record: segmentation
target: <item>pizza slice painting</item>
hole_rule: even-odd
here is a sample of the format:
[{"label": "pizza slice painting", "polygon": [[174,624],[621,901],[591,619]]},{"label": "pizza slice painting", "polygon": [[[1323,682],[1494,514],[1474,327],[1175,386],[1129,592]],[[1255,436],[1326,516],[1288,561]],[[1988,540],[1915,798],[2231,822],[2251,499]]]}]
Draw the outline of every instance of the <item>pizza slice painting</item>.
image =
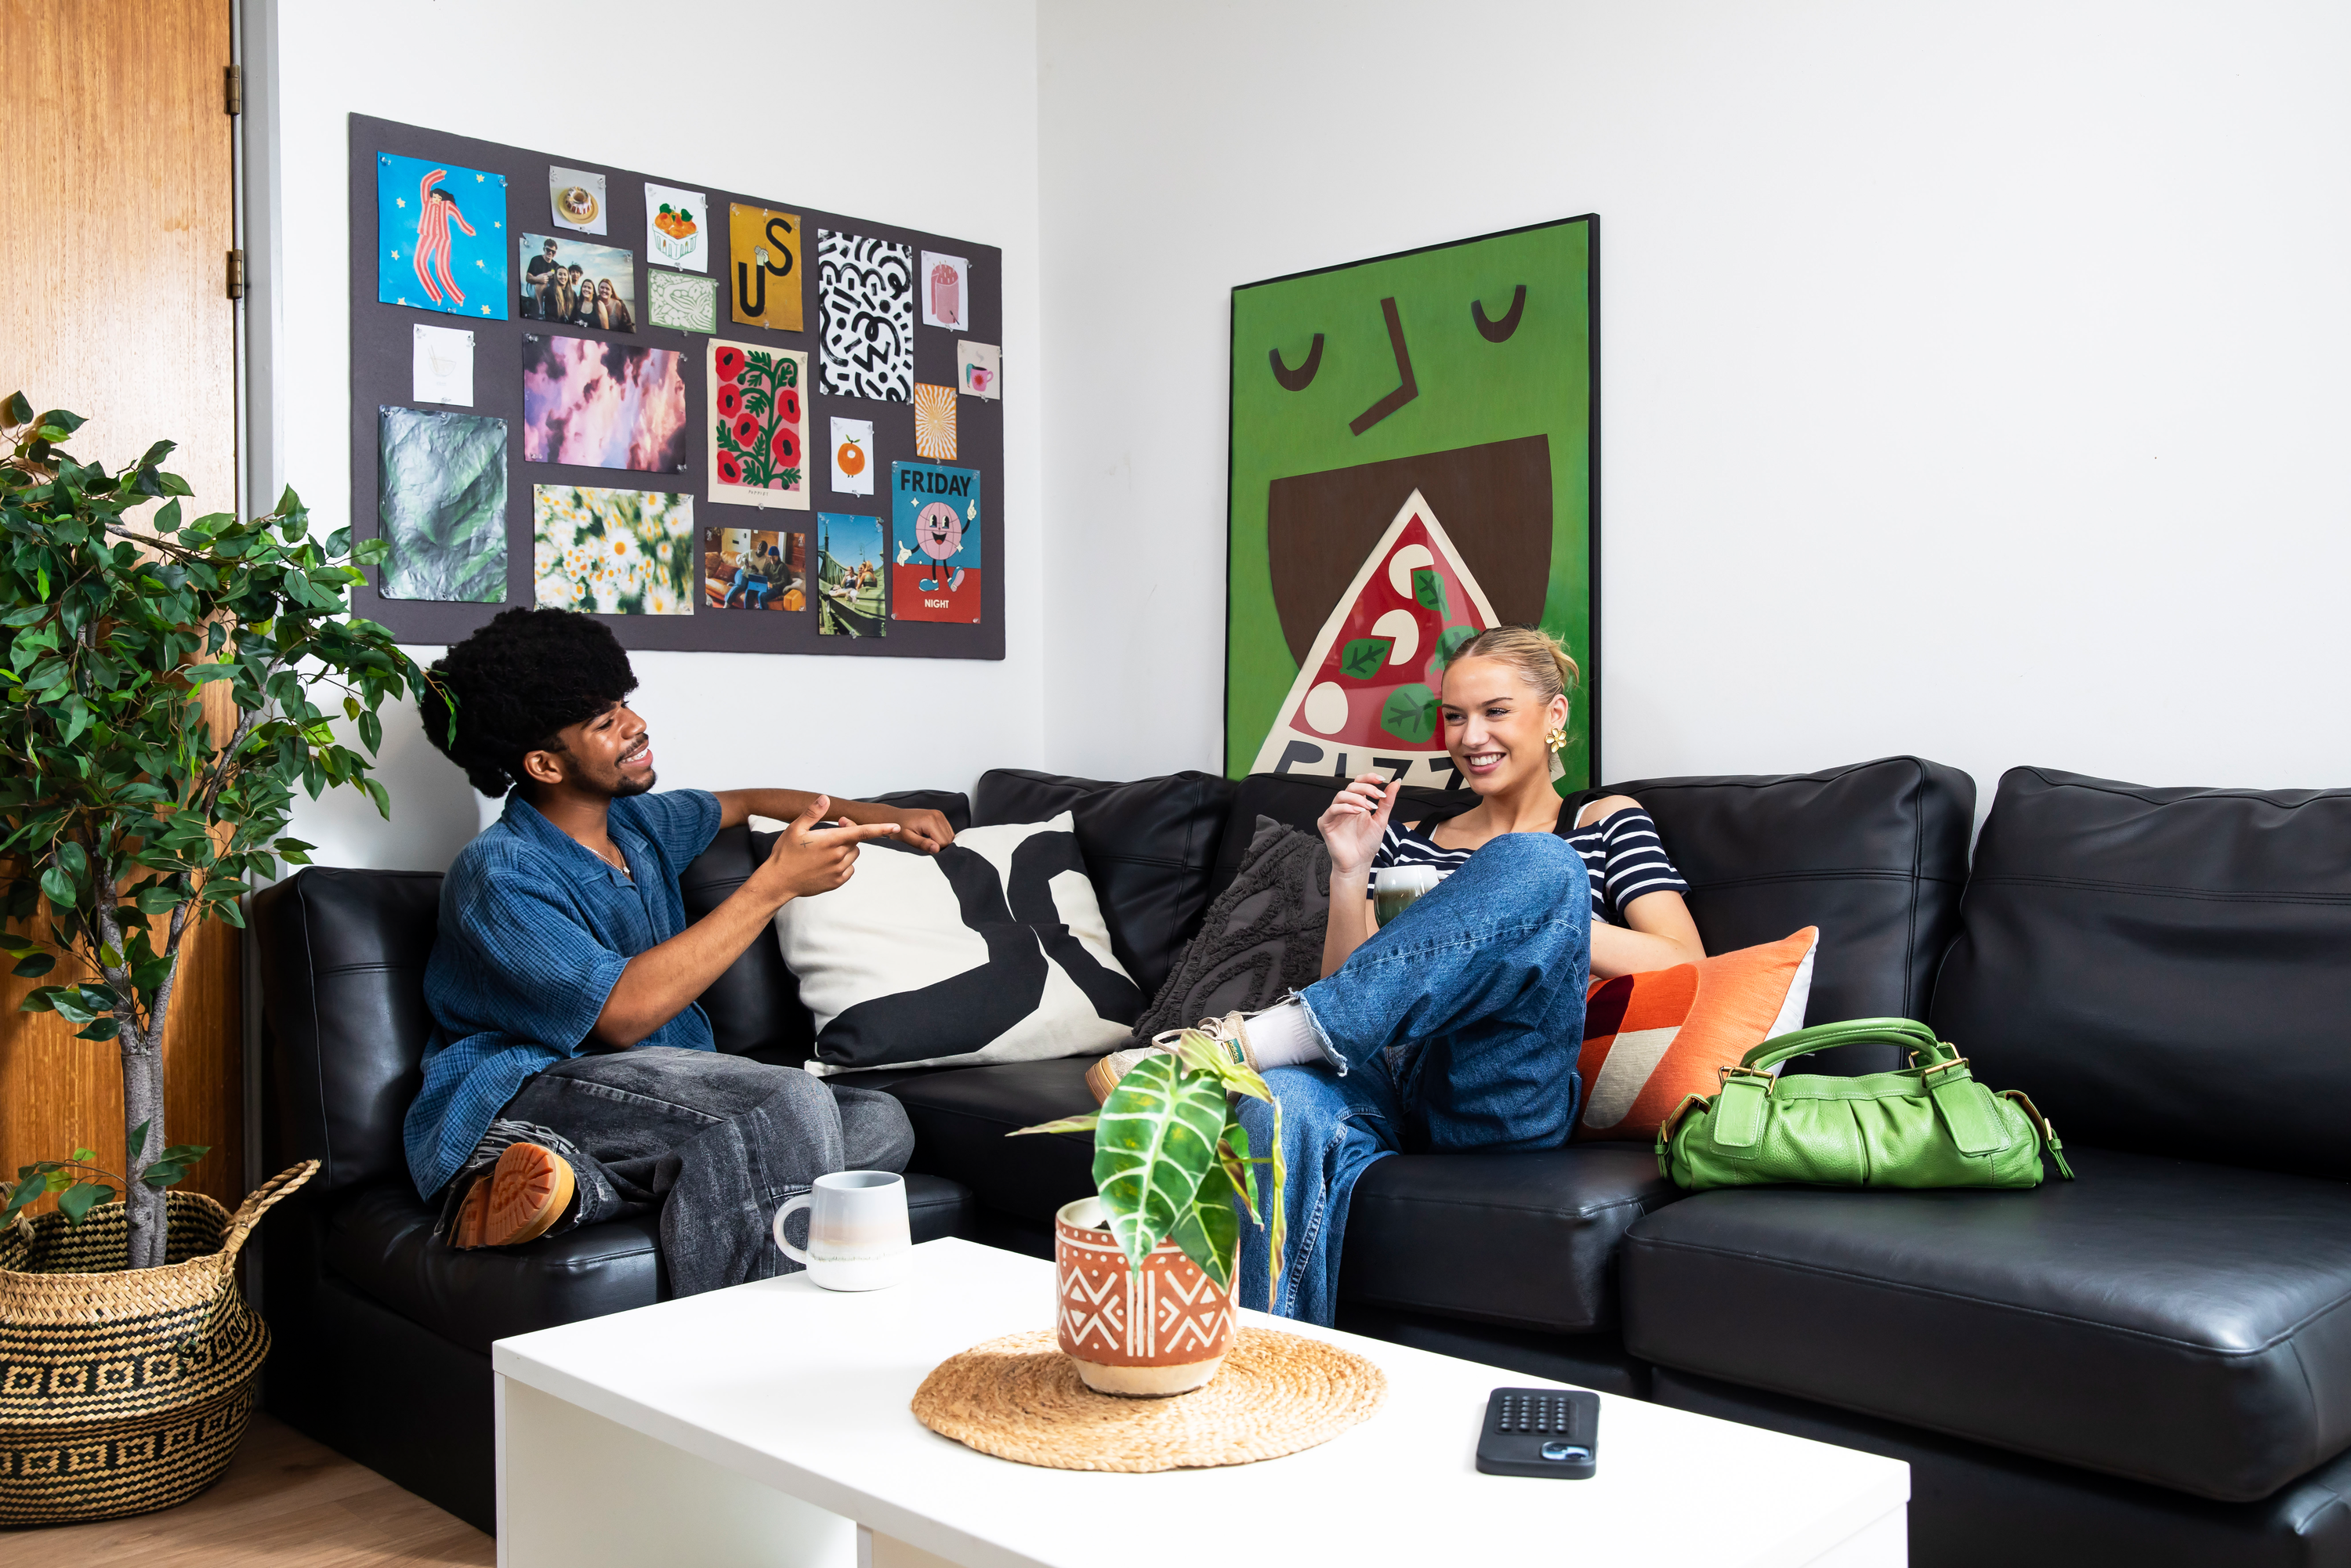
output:
[{"label": "pizza slice painting", "polygon": [[1251,770],[1347,776],[1368,768],[1384,768],[1409,783],[1458,788],[1458,780],[1446,748],[1438,701],[1444,667],[1460,644],[1498,623],[1493,609],[1420,491],[1416,488],[1364,560],[1314,639]]}]

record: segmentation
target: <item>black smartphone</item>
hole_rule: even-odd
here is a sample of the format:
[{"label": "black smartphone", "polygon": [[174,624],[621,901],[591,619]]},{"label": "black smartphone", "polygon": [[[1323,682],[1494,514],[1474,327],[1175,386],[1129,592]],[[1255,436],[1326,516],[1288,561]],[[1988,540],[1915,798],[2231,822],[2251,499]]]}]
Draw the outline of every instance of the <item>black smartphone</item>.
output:
[{"label": "black smartphone", "polygon": [[1531,1388],[1498,1388],[1490,1394],[1477,1450],[1477,1469],[1487,1474],[1589,1479],[1596,1469],[1598,1395],[1588,1391]]}]

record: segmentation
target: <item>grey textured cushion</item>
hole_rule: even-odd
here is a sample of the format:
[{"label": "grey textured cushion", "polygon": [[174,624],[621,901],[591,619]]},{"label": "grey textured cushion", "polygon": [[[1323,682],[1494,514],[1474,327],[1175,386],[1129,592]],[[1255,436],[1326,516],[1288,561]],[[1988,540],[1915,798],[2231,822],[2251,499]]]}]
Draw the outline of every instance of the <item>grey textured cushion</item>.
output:
[{"label": "grey textured cushion", "polygon": [[1237,1009],[1259,1010],[1319,978],[1329,904],[1330,857],[1320,838],[1259,815],[1246,858],[1233,880],[1203,914],[1199,934],[1188,944],[1134,1030],[1137,1040]]}]

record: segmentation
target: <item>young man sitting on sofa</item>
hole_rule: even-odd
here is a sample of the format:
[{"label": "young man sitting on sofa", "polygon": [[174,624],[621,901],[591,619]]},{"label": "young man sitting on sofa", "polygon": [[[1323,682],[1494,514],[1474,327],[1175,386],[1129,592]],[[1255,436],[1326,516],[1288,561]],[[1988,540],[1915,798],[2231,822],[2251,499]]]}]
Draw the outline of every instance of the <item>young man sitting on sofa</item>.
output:
[{"label": "young man sitting on sofa", "polygon": [[[862,841],[888,837],[932,853],[953,839],[939,812],[901,811],[788,789],[656,792],[647,725],[622,702],[637,685],[625,653],[607,627],[587,616],[551,609],[505,611],[431,667],[438,685],[422,703],[427,734],[484,794],[507,800],[502,818],[462,851],[444,880],[424,988],[435,1026],[421,1092],[405,1117],[405,1152],[420,1194],[445,1193],[443,1227],[455,1247],[504,1246],[659,1206],[663,1251],[674,1293],[681,1296],[770,1276],[787,1266],[768,1236],[775,1208],[819,1176],[845,1168],[903,1169],[913,1131],[893,1097],[720,1052],[696,998],[754,941],[769,939],[772,915],[791,898],[821,894],[849,880]],[[716,910],[687,925],[679,875],[721,830],[757,815],[790,821],[764,863]]]}]

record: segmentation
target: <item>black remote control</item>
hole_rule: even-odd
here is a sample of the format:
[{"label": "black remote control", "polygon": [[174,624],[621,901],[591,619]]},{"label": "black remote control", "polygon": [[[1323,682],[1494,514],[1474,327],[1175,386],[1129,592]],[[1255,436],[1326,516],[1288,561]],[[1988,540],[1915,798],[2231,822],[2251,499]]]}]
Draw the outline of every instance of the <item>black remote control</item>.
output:
[{"label": "black remote control", "polygon": [[1595,1474],[1599,1398],[1595,1393],[1566,1389],[1498,1388],[1490,1395],[1477,1451],[1477,1469],[1487,1474],[1586,1479]]}]

